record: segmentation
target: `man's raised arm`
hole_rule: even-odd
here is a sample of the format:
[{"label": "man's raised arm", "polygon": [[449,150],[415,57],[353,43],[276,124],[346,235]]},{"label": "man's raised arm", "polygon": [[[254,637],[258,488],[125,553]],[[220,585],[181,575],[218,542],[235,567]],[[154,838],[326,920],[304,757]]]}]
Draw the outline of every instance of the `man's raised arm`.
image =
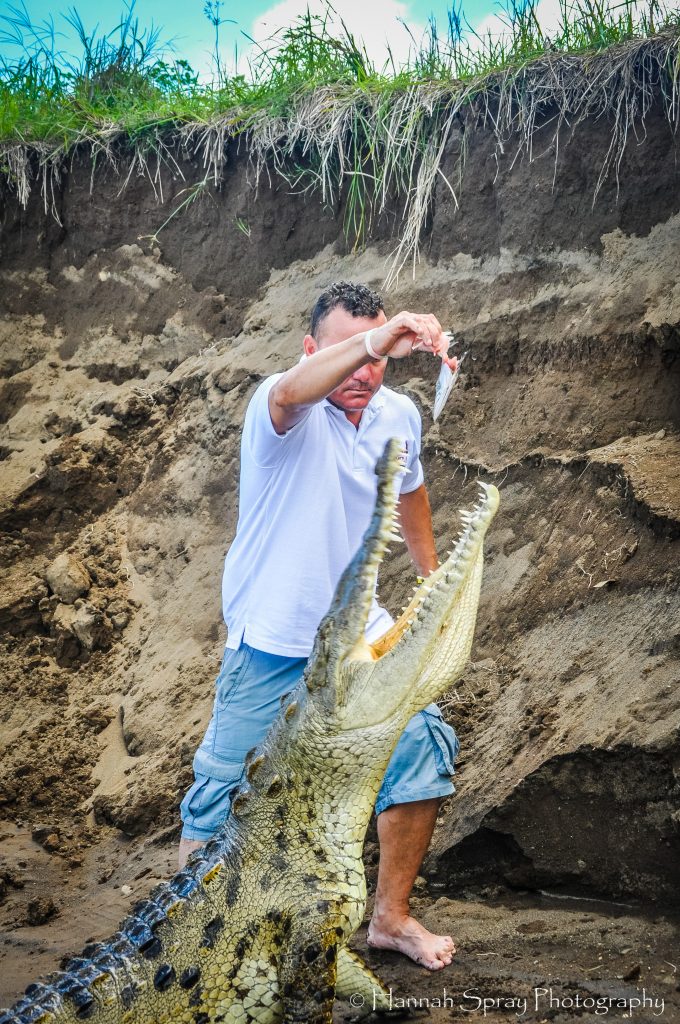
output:
[{"label": "man's raised arm", "polygon": [[[284,434],[303,418],[309,407],[321,401],[362,367],[370,363],[376,364],[385,357],[402,358],[410,354],[414,347],[442,356],[455,369],[456,362],[446,355],[448,340],[443,334],[438,320],[432,314],[416,314],[402,312],[389,320],[376,318],[375,325],[343,340],[321,337],[317,340],[308,334],[304,340],[304,349],[308,358],[283,374],[269,392],[269,410],[272,423],[277,433]],[[368,346],[365,340],[370,332]]]}]

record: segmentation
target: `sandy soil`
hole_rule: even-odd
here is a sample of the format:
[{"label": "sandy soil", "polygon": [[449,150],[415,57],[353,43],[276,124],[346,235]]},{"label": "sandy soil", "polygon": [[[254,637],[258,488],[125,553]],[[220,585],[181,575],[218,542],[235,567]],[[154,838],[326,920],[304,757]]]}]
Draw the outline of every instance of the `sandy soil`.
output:
[{"label": "sandy soil", "polygon": [[[502,508],[492,534],[473,663],[442,705],[463,739],[455,797],[444,807],[415,904],[424,921],[455,933],[461,950],[454,966],[436,979],[390,955],[368,954],[401,995],[418,998],[434,1020],[484,1018],[470,991],[491,1000],[485,1020],[511,1020],[518,1009],[507,1000],[528,998],[524,1021],[600,1019],[568,998],[630,999],[642,991],[664,1002],[663,1021],[680,1020],[677,940],[679,828],[680,456],[678,189],[664,134],[649,130],[656,184],[643,203],[638,185],[652,173],[637,151],[628,155],[631,178],[617,206],[607,192],[581,232],[569,231],[568,216],[581,216],[576,183],[550,199],[545,167],[506,166],[493,184],[483,144],[473,156],[464,216],[454,222],[442,196],[433,214],[428,258],[387,297],[388,307],[433,309],[469,353],[460,385],[437,425],[431,423],[434,369],[418,356],[390,369],[389,383],[410,393],[424,414],[423,454],[439,546],[446,551],[479,476],[502,486]],[[344,276],[380,286],[390,243],[380,234],[363,254],[343,253],[337,219],[294,197],[250,194],[238,162],[224,191],[152,243],[145,237],[164,218],[138,182],[119,200],[106,173],[90,198],[78,166],[63,187],[61,232],[33,204],[24,216],[4,197],[0,339],[0,556],[3,566],[0,818],[0,1005],[91,939],[111,933],[127,908],[173,868],[178,801],[191,778],[191,756],[206,724],[224,635],[219,612],[220,565],[235,527],[240,423],[256,382],[297,359],[309,309],[322,286]],[[414,582],[406,552],[396,548],[384,569],[380,597],[395,610]],[[518,213],[517,197],[533,173],[539,185]],[[552,986],[557,1003],[534,1006],[535,990]],[[250,240],[232,225],[236,214],[254,225]],[[631,1014],[636,1021],[660,1019],[649,1005]],[[445,985],[456,1006],[438,1007]],[[632,1012],[610,1006],[609,1019]]]},{"label": "sandy soil", "polygon": [[[568,899],[497,887],[467,890],[454,899],[422,880],[412,903],[417,916],[431,928],[455,935],[459,951],[452,966],[435,976],[396,955],[367,949],[364,927],[352,941],[393,992],[394,1013],[408,1006],[410,1017],[442,1021],[469,1019],[497,1024],[515,1019],[533,1022],[607,1019],[670,1022],[680,1019],[680,989],[677,968],[677,918],[632,902]],[[84,852],[77,867],[48,854],[26,835],[8,827],[2,832],[4,856],[19,866],[23,898],[3,905],[2,927],[5,946],[2,974],[2,996],[8,1000],[36,977],[47,973],[88,941],[111,933],[131,904],[172,871],[174,854],[163,831],[139,843],[112,831]],[[44,924],[28,923],[25,907],[48,905],[58,890],[58,916]],[[335,1018],[338,1024],[352,1020],[360,1007],[337,1004]]]}]

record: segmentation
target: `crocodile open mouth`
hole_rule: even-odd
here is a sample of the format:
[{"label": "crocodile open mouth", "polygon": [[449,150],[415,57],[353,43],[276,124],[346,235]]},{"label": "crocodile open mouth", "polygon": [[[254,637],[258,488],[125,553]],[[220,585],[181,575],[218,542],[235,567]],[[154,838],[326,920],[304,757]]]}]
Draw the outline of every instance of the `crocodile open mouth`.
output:
[{"label": "crocodile open mouth", "polygon": [[[398,499],[399,443],[393,440],[388,443],[376,469],[379,481],[375,509],[361,547],[341,578],[329,616],[335,625],[344,624],[346,636],[354,638],[347,658],[351,662],[375,662],[395,653],[399,644],[447,648],[454,641],[457,629],[458,606],[466,601],[466,583],[476,576],[481,576],[483,539],[498,507],[499,495],[495,485],[480,482],[479,500],[472,510],[461,512],[462,529],[446,560],[415,588],[413,597],[394,624],[378,640],[368,643],[364,633],[377,581],[378,570],[391,542],[402,539],[397,511]],[[442,650],[434,655],[438,661]]]},{"label": "crocodile open mouth", "polygon": [[340,578],[329,611],[319,626],[312,655],[305,670],[308,689],[315,689],[329,673],[318,668],[335,659],[340,674],[336,678],[338,708],[348,701],[347,686],[355,690],[355,684],[339,681],[345,669],[357,680],[362,676],[361,665],[379,667],[387,673],[410,674],[416,665],[423,680],[450,674],[450,666],[468,658],[473,632],[482,571],[484,537],[498,507],[499,495],[495,486],[480,482],[480,497],[472,511],[461,513],[463,527],[454,546],[443,563],[417,586],[410,602],[393,625],[378,639],[369,643],[365,635],[380,566],[391,542],[402,539],[397,512],[399,496],[400,442],[393,438],[388,443],[376,467],[378,486],[374,511],[360,547]]},{"label": "crocodile open mouth", "polygon": [[[396,647],[400,640],[408,634],[417,630],[429,617],[445,615],[444,607],[449,604],[458,585],[466,578],[470,562],[478,558],[485,533],[498,508],[499,496],[497,488],[493,485],[480,482],[479,500],[471,511],[463,510],[460,514],[463,527],[454,546],[448,553],[446,560],[416,587],[410,602],[402,611],[395,623],[378,639],[367,645],[375,661]],[[441,623],[442,630],[446,628],[446,620]],[[396,520],[393,525],[398,529]]]}]

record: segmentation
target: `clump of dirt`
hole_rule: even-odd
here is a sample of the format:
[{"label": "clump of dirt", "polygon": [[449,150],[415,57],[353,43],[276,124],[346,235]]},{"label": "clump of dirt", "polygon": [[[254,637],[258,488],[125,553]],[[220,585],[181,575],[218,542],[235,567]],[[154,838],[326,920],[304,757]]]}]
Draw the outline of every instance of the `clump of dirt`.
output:
[{"label": "clump of dirt", "polygon": [[[470,149],[458,216],[443,191],[436,197],[425,255],[412,281],[404,275],[386,309],[433,310],[468,354],[458,386],[436,425],[431,418],[436,369],[421,355],[391,366],[387,383],[411,394],[423,413],[423,458],[441,552],[448,548],[479,477],[500,484],[503,504],[488,543],[486,575],[472,664],[442,705],[462,738],[455,795],[444,808],[415,902],[427,923],[455,930],[461,951],[446,987],[500,996],[553,986],[563,1003],[537,1006],[524,1020],[573,1019],[569,995],[629,997],[645,984],[676,1007],[669,912],[677,904],[680,609],[680,413],[677,173],[666,128],[652,119],[646,144],[654,155],[654,190],[640,188],[652,172],[632,142],[623,157],[619,203],[612,186],[584,219],[581,188],[592,176],[605,142],[593,124],[569,193],[551,191],[552,159],[490,166],[490,144],[482,131]],[[207,723],[224,637],[219,604],[220,568],[236,524],[240,427],[258,380],[297,361],[313,301],[329,281],[353,277],[379,289],[389,248],[384,222],[365,252],[346,254],[340,241],[342,212],[322,211],[298,195],[249,190],[246,165],[237,161],[215,202],[172,219],[158,243],[145,241],[165,218],[138,180],[123,195],[110,168],[96,173],[93,192],[77,160],[59,195],[60,229],[33,198],[24,214],[8,195],[3,208],[0,461],[1,659],[0,871],[1,1003],[86,941],[114,931],[127,906],[173,869],[179,802],[191,778],[191,758]],[[381,598],[393,611],[402,605],[415,575],[404,548],[395,550],[381,575]],[[387,955],[371,954],[389,976],[424,993],[440,984]],[[505,1020],[510,1008],[498,1005],[486,1019]],[[236,217],[253,227],[248,238],[235,226]],[[179,185],[167,178],[167,203]]]}]

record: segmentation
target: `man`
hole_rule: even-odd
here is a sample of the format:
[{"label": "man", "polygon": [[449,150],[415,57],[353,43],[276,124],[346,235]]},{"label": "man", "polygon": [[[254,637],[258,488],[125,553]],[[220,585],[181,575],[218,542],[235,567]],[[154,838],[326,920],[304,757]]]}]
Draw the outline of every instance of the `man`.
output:
[{"label": "man", "polygon": [[[340,282],[327,289],[315,304],[301,362],[283,374],[276,374],[261,383],[247,408],[242,437],[239,517],[236,536],[226,558],[223,581],[223,611],[228,630],[227,648],[217,683],[212,719],[194,760],[195,782],[182,803],[183,832],[180,847],[180,866],[191,851],[206,842],[228,815],[230,799],[243,778],[245,753],[263,739],[278,711],[280,698],[297,684],[311,650],[317,626],[327,610],[340,574],[357,550],[372,513],[376,491],[375,463],[388,437],[402,437],[402,477],[399,506],[404,539],[419,573],[427,576],[437,565],[429,502],[419,458],[421,425],[418,412],[411,400],[382,386],[387,357],[404,358],[416,347],[446,360],[454,369],[440,325],[433,315],[402,312],[388,321],[379,296],[363,285]],[[400,951],[433,971],[450,965],[455,948],[451,937],[432,934],[409,915],[409,896],[433,831],[440,798],[453,792],[451,778],[458,742],[434,704],[412,718],[391,758],[376,804],[381,856],[374,910],[368,932],[369,945]],[[374,601],[366,632],[370,642],[391,626],[391,617]]]}]

